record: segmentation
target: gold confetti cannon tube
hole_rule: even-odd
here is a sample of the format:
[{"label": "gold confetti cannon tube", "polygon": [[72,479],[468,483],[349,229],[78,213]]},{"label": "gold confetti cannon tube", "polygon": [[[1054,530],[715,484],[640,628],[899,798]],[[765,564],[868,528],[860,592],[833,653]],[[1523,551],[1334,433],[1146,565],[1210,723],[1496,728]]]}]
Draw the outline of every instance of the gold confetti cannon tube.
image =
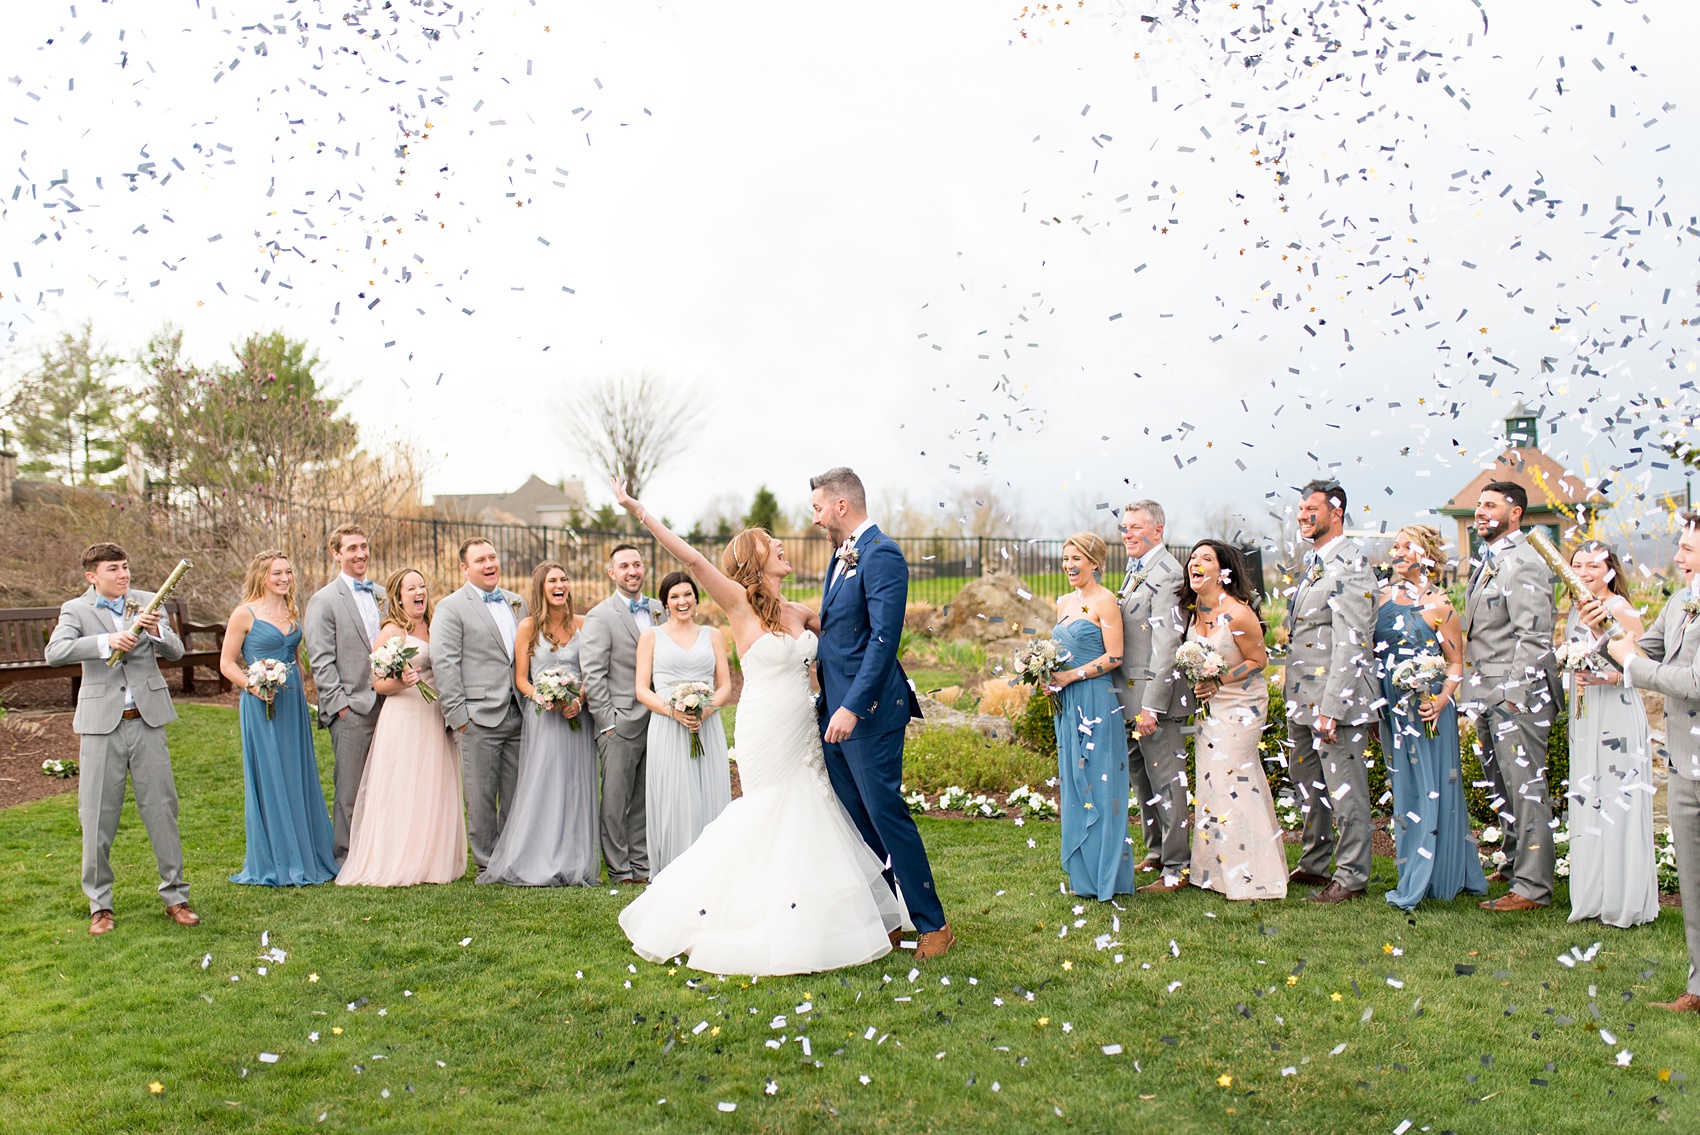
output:
[{"label": "gold confetti cannon tube", "polygon": [[[1526,529],[1528,542],[1545,561],[1551,569],[1564,583],[1577,602],[1593,594],[1572,567],[1562,556],[1544,532],[1536,528]],[[1626,636],[1629,632],[1613,616],[1603,631],[1607,639],[1615,640]]]},{"label": "gold confetti cannon tube", "polygon": [[[128,629],[131,634],[138,634],[139,622],[140,618],[157,612],[193,564],[186,559],[181,559],[154,596],[137,616],[137,621],[132,623]],[[105,661],[109,667],[119,664],[128,652],[114,650]]]}]

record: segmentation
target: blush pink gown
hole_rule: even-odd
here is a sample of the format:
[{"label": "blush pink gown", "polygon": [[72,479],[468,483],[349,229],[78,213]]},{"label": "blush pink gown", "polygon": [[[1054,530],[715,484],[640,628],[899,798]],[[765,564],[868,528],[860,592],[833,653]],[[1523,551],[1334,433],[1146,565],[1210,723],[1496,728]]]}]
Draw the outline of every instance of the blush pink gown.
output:
[{"label": "blush pink gown", "polygon": [[[373,736],[351,822],[349,850],[336,880],[339,885],[396,886],[452,882],[466,874],[467,848],[459,742],[448,733],[438,704],[426,701],[415,687],[401,693],[385,698]],[[418,659],[429,659],[428,644],[409,635],[408,642],[419,648]],[[431,672],[428,664],[421,673],[429,684]]]}]

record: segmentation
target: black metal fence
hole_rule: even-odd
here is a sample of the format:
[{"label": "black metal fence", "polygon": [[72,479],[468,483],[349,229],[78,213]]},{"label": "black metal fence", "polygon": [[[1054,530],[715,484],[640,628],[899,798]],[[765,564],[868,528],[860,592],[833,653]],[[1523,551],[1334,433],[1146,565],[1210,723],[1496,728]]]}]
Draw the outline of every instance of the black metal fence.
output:
[{"label": "black metal fence", "polygon": [[[486,523],[412,516],[359,517],[372,547],[372,573],[380,579],[401,566],[421,570],[439,596],[462,584],[458,555],[463,542],[476,537],[491,542],[501,558],[504,586],[524,594],[536,565],[553,560],[567,568],[576,604],[583,609],[613,592],[605,567],[612,549],[623,542],[636,546],[649,566],[649,586],[682,565],[647,534],[560,527]],[[1034,593],[1049,598],[1067,588],[1060,564],[1063,538],[895,536],[910,567],[909,600],[944,607],[970,581],[997,571],[1022,577]],[[305,595],[328,580],[336,569],[328,547],[331,533],[350,518],[323,508],[247,502],[237,524],[230,513],[175,511],[166,518],[174,542],[183,547],[227,545],[234,539],[270,541],[291,556],[298,576],[298,592]],[[780,535],[794,572],[786,587],[792,598],[806,600],[820,593],[835,546],[823,532]],[[1114,588],[1125,572],[1126,551],[1112,539],[1102,579]],[[709,538],[689,541],[716,564],[726,541]],[[1263,579],[1261,551],[1248,547],[1252,579]],[[1170,545],[1171,552],[1184,563],[1189,545]]]}]

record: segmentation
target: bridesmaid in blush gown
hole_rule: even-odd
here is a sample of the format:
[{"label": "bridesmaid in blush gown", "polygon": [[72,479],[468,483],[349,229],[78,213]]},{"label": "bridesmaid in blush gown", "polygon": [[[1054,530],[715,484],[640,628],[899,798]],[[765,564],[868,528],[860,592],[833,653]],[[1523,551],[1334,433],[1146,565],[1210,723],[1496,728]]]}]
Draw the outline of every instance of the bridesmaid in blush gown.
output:
[{"label": "bridesmaid in blush gown", "polygon": [[1237,900],[1286,898],[1288,873],[1286,854],[1259,748],[1268,708],[1268,684],[1263,672],[1267,659],[1262,623],[1253,604],[1254,595],[1241,553],[1226,543],[1208,539],[1196,543],[1189,555],[1180,606],[1190,617],[1187,642],[1204,642],[1221,654],[1226,666],[1219,678],[1201,680],[1193,686],[1202,717],[1196,716],[1196,808],[1191,883]]},{"label": "bridesmaid in blush gown", "polygon": [[[256,554],[245,573],[243,603],[234,610],[227,625],[220,663],[221,673],[244,692],[239,707],[244,774],[246,850],[243,870],[230,878],[234,883],[273,886],[301,886],[327,882],[336,876],[332,830],[317,764],[299,657],[302,636],[291,563],[281,550]],[[287,677],[282,688],[264,692],[249,687],[247,667],[262,659],[284,663]]]},{"label": "bridesmaid in blush gown", "polygon": [[530,703],[523,714],[519,771],[512,807],[486,867],[479,873],[477,882],[529,886],[593,886],[599,882],[602,868],[597,805],[599,780],[594,721],[579,701],[551,710],[535,702],[536,681],[546,670],[559,668],[581,678],[580,635],[584,616],[576,615],[566,569],[558,562],[544,561],[534,570],[528,600],[532,614],[518,624],[514,654],[516,688]]},{"label": "bridesmaid in blush gown", "polygon": [[[1459,892],[1485,895],[1487,888],[1464,797],[1457,715],[1453,698],[1464,674],[1461,622],[1449,598],[1432,582],[1445,562],[1439,530],[1423,525],[1410,525],[1396,534],[1392,551],[1393,584],[1383,591],[1374,634],[1383,700],[1383,749],[1393,794],[1393,824],[1399,884],[1385,896],[1388,903],[1409,911],[1426,897],[1450,902]],[[1393,683],[1393,672],[1402,662],[1426,654],[1444,657],[1446,677],[1432,681],[1426,699]]]},{"label": "bridesmaid in blush gown", "polygon": [[[1649,725],[1640,692],[1582,670],[1569,670],[1565,676],[1572,690],[1569,732],[1571,767],[1568,793],[1571,923],[1595,917],[1608,926],[1628,927],[1655,920],[1659,913],[1653,815],[1653,782]],[[1593,594],[1627,629],[1632,640],[1641,637],[1642,620],[1630,600],[1618,557],[1607,545],[1591,540],[1573,552],[1572,565]],[[1564,634],[1569,641],[1595,637],[1580,620],[1578,605],[1587,596],[1576,596]]]},{"label": "bridesmaid in blush gown", "polygon": [[351,820],[349,850],[337,879],[337,884],[394,887],[451,882],[465,875],[468,848],[464,812],[460,754],[457,740],[447,731],[441,709],[422,695],[420,685],[430,686],[429,631],[432,606],[424,576],[413,568],[404,568],[392,574],[385,585],[390,609],[374,648],[400,637],[417,650],[413,666],[400,678],[374,678],[374,689],[384,697]]},{"label": "bridesmaid in blush gown", "polygon": [[[730,804],[730,773],[725,731],[717,712],[695,719],[668,704],[676,685],[685,682],[700,682],[714,687],[712,705],[716,711],[731,699],[730,669],[724,635],[716,628],[696,625],[697,586],[688,574],[676,571],[663,578],[658,593],[670,616],[664,624],[644,630],[638,641],[636,661],[636,696],[651,712],[648,729],[646,800],[648,846],[652,878],[696,840],[705,826]],[[693,734],[702,751],[693,757]]]},{"label": "bridesmaid in blush gown", "polygon": [[1128,837],[1129,777],[1126,729],[1112,683],[1121,662],[1123,635],[1118,597],[1097,580],[1107,552],[1106,541],[1092,533],[1078,533],[1063,543],[1062,567],[1075,592],[1057,599],[1058,622],[1052,633],[1060,654],[1072,665],[1058,671],[1052,680],[1060,689],[1054,723],[1059,762],[1061,839],[1061,860],[1073,894],[1105,900],[1133,890],[1134,869]]}]

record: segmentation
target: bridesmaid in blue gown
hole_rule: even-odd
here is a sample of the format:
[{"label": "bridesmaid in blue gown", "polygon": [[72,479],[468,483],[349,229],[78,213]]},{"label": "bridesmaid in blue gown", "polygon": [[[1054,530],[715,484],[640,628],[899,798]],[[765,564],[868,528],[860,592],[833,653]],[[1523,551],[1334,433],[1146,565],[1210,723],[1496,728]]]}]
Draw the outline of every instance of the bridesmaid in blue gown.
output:
[{"label": "bridesmaid in blue gown", "polygon": [[1129,778],[1127,739],[1121,708],[1112,684],[1121,663],[1123,637],[1121,615],[1116,595],[1097,581],[1108,549],[1104,539],[1090,533],[1079,533],[1065,541],[1061,565],[1076,591],[1057,600],[1058,623],[1052,634],[1070,666],[1055,673],[1054,683],[1060,690],[1054,724],[1058,744],[1062,865],[1074,894],[1108,901],[1114,894],[1133,892],[1134,870],[1128,834]]},{"label": "bridesmaid in blue gown", "polygon": [[[333,852],[333,834],[316,761],[311,726],[298,658],[302,634],[290,562],[281,551],[265,551],[253,558],[244,577],[244,602],[234,610],[227,625],[221,661],[221,672],[245,692],[240,700],[245,796],[246,857],[241,873],[230,877],[234,883],[278,886],[319,884],[333,880],[338,872]],[[285,662],[288,673],[286,685],[268,695],[248,689],[247,667],[261,658]]]},{"label": "bridesmaid in blue gown", "polygon": [[[1383,592],[1374,634],[1383,694],[1383,753],[1392,787],[1398,885],[1386,895],[1386,902],[1409,911],[1426,897],[1450,901],[1461,891],[1485,895],[1487,888],[1464,797],[1455,693],[1462,680],[1463,648],[1459,616],[1446,595],[1432,583],[1444,561],[1440,533],[1431,527],[1411,524],[1396,534],[1392,555],[1393,581]],[[1394,685],[1391,675],[1400,662],[1423,653],[1440,655],[1446,660],[1446,678],[1432,683],[1428,700]]]}]

